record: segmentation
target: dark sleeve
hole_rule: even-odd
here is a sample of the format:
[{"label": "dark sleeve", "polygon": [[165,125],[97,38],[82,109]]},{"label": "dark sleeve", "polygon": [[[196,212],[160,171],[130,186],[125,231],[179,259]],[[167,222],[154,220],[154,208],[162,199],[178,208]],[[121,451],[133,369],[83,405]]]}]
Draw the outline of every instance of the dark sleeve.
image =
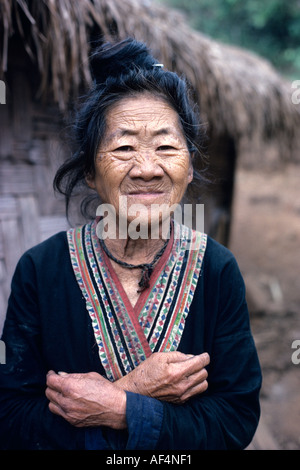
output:
[{"label": "dark sleeve", "polygon": [[[162,419],[162,403],[156,400],[127,392],[127,430],[121,431],[101,427],[81,429],[72,426],[62,418],[51,413],[48,408],[48,400],[45,395],[47,367],[44,350],[47,339],[47,331],[41,325],[43,312],[41,294],[37,279],[36,257],[29,252],[20,259],[12,281],[12,287],[2,339],[6,346],[6,364],[1,364],[0,369],[0,449],[50,450],[65,449],[71,450],[82,449],[90,449],[109,450],[154,448],[158,438]],[[53,321],[57,326],[56,316],[53,311]],[[56,353],[57,358],[61,354],[58,349]],[[48,340],[53,341],[52,335]]]},{"label": "dark sleeve", "polygon": [[250,329],[248,311],[245,299],[245,289],[243,280],[234,257],[226,255],[228,259],[217,274],[204,269],[203,276],[208,275],[203,294],[206,298],[205,307],[204,335],[207,340],[205,350],[210,354],[211,362],[208,368],[208,390],[203,394],[193,398],[183,405],[178,406],[165,403],[163,422],[157,449],[244,449],[251,441],[256,430],[260,415],[259,392],[261,385],[261,372],[256,350]]},{"label": "dark sleeve", "polygon": [[127,429],[123,431],[118,431],[108,428],[105,429],[97,427],[87,429],[85,435],[85,445],[87,450],[109,449],[118,450],[136,450],[155,449],[157,443],[159,438],[163,416],[163,403],[153,398],[130,392],[126,392],[127,397],[126,412]]},{"label": "dark sleeve", "polygon": [[83,444],[82,431],[72,427],[64,420],[50,412],[48,408],[48,401],[45,396],[46,372],[43,357],[42,341],[40,324],[39,301],[37,289],[35,266],[29,254],[24,254],[18,264],[12,282],[12,288],[2,338],[6,346],[6,364],[0,366],[0,448],[5,449],[73,449],[80,448]]}]

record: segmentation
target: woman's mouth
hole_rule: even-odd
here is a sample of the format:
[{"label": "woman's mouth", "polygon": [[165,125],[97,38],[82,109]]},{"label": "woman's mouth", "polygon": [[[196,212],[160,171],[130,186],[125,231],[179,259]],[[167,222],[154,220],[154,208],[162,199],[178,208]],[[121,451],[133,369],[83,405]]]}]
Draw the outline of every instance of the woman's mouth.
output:
[{"label": "woman's mouth", "polygon": [[139,191],[140,190],[137,191],[129,192],[126,196],[130,198],[133,198],[141,200],[145,200],[161,198],[163,197],[165,193],[161,191],[147,191],[143,190]]}]

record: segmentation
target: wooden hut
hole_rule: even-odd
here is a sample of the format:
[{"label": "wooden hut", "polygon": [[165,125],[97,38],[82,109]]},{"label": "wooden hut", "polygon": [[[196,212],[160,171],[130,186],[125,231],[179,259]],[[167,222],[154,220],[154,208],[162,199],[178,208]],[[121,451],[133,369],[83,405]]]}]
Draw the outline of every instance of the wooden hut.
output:
[{"label": "wooden hut", "polygon": [[291,86],[283,80],[267,62],[245,51],[222,45],[190,29],[180,14],[175,11],[161,7],[148,0],[43,0],[1,0],[0,5],[0,78],[5,85],[5,104],[0,104],[0,321],[4,317],[12,272],[19,257],[25,250],[58,231],[67,227],[64,211],[64,201],[53,194],[52,183],[55,170],[69,152],[63,145],[63,133],[70,104],[90,84],[89,55],[94,38],[108,40],[133,36],[148,43],[157,59],[169,69],[185,75],[193,87],[204,121],[208,126],[209,143],[208,150],[211,162],[210,172],[216,176],[216,183],[206,202],[206,231],[224,244],[228,242],[236,162],[238,158],[256,166],[263,162],[262,150],[268,141],[275,147],[274,160],[296,160],[298,144],[296,131],[299,126],[299,110],[291,101]]}]

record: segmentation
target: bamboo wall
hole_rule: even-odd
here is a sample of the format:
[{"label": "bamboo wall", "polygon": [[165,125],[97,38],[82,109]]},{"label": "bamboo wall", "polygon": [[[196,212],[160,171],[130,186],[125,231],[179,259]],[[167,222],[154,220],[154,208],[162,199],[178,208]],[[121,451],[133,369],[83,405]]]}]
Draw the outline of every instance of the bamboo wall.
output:
[{"label": "bamboo wall", "polygon": [[6,104],[0,105],[0,332],[1,332],[6,311],[10,288],[11,280],[16,264],[21,256],[26,250],[61,230],[65,230],[67,226],[63,200],[54,195],[52,187],[53,178],[56,170],[63,157],[64,153],[61,143],[61,135],[62,124],[58,110],[54,107],[43,105],[39,99],[35,99],[36,91],[32,85],[30,73],[27,69],[14,70],[13,74],[6,83]]}]

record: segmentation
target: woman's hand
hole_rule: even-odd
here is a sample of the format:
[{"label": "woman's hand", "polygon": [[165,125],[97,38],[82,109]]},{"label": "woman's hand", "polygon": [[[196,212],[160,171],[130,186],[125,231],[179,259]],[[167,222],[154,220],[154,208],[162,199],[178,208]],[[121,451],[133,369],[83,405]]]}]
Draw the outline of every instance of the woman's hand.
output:
[{"label": "woman's hand", "polygon": [[137,393],[173,403],[183,403],[193,396],[203,392],[208,388],[207,378],[208,374],[205,368],[210,362],[209,354],[205,353],[196,356],[188,355],[176,351],[167,353],[154,353],[141,364],[127,375],[114,383],[122,389]]},{"label": "woman's hand", "polygon": [[71,424],[78,427],[93,426],[106,426],[116,429],[126,429],[126,395],[125,390],[166,401],[179,404],[183,403],[193,396],[203,392],[207,389],[207,372],[205,368],[209,363],[209,357],[207,353],[195,356],[188,355],[178,352],[154,353],[134,370],[114,383],[110,382],[99,374],[94,372],[81,374],[56,373],[50,370],[47,376],[47,384],[46,395],[50,402],[49,407],[50,411],[61,416]]},{"label": "woman's hand", "polygon": [[126,420],[126,393],[98,373],[71,374],[61,373],[57,374],[50,370],[47,375],[47,384],[46,395],[50,402],[49,407],[50,411],[61,416],[71,424],[78,427],[93,426],[108,426],[115,429],[123,429],[127,427]]}]

